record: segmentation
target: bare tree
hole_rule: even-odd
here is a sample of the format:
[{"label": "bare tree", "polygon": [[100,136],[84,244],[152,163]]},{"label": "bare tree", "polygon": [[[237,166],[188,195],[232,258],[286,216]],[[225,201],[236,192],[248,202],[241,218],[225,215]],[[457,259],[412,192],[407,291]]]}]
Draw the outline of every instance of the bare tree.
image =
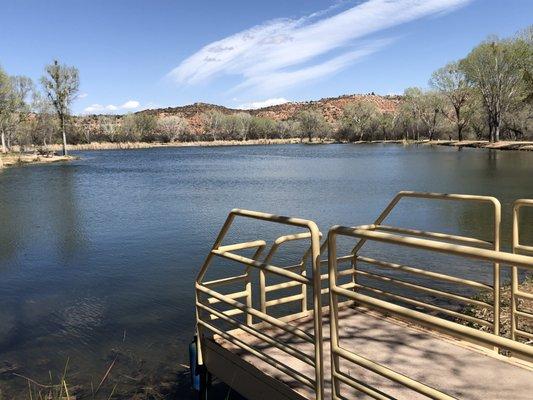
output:
[{"label": "bare tree", "polygon": [[350,140],[354,140],[358,135],[358,141],[363,141],[366,135],[371,136],[375,128],[379,111],[376,105],[372,102],[364,100],[349,104],[344,108],[341,129],[344,133]]},{"label": "bare tree", "polygon": [[79,89],[79,73],[77,68],[60,64],[56,59],[53,63],[45,67],[46,74],[40,80],[46,94],[52,103],[56,111],[59,120],[63,143],[63,155],[67,155],[67,140],[65,126],[66,120],[70,114],[70,107],[73,100],[74,100]]},{"label": "bare tree", "polygon": [[321,112],[313,110],[305,110],[298,113],[296,118],[298,122],[299,120],[302,135],[307,137],[310,143],[312,140],[313,136],[318,136],[326,132],[327,128],[327,123],[324,118]]},{"label": "bare tree", "polygon": [[238,136],[241,140],[246,141],[249,135],[252,117],[249,113],[245,112],[240,112],[235,115],[235,122],[236,132]]},{"label": "bare tree", "polygon": [[442,98],[436,93],[431,91],[425,92],[418,88],[407,88],[404,93],[407,109],[412,110],[415,118],[419,121],[426,132],[428,139],[433,140],[435,134],[439,123],[439,118],[442,112],[443,108]]},{"label": "bare tree", "polygon": [[213,141],[217,140],[222,131],[224,120],[224,114],[219,111],[215,110],[210,110],[205,113],[202,116],[203,123],[204,127],[204,133],[211,136]]},{"label": "bare tree", "polygon": [[52,140],[54,133],[57,132],[57,119],[55,115],[55,111],[53,106],[49,100],[38,93],[34,93],[32,104],[32,110],[35,115],[33,126],[33,137],[36,142],[40,142],[45,149]]},{"label": "bare tree", "polygon": [[157,129],[161,138],[165,142],[172,142],[180,139],[189,132],[189,126],[186,120],[178,116],[165,116],[157,119]]},{"label": "bare tree", "polygon": [[9,117],[10,108],[11,94],[12,90],[11,81],[9,77],[0,66],[0,131],[1,137],[2,153],[6,153],[8,151],[7,147],[5,134],[6,126],[6,122]]},{"label": "bare tree", "polygon": [[463,130],[468,123],[471,114],[469,108],[469,101],[472,96],[472,86],[459,66],[458,62],[452,62],[434,72],[429,84],[442,93],[451,105],[454,113],[445,113],[443,114],[455,123],[457,135],[459,141],[463,141]]}]

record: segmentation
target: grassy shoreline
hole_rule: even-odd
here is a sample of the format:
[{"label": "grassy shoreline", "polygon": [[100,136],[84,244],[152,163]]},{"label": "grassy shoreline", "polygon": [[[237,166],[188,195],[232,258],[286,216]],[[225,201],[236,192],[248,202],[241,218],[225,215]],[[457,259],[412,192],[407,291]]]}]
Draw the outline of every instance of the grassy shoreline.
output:
[{"label": "grassy shoreline", "polygon": [[[242,141],[231,140],[161,143],[159,142],[122,142],[118,143],[108,142],[95,142],[84,144],[68,145],[68,150],[78,151],[97,150],[132,149],[157,148],[180,147],[204,147],[237,146],[272,145],[277,145],[303,143],[309,144],[307,140],[302,141],[296,138],[290,138],[288,139],[262,139]],[[514,150],[533,151],[533,141],[500,141],[492,144],[488,141],[466,140],[462,141],[452,140],[422,140],[416,141],[394,140],[380,140],[378,141],[363,141],[348,143],[351,144],[374,144],[385,143],[389,144],[420,145],[433,145],[455,147],[460,148],[464,147],[471,148],[483,148],[501,150]],[[329,144],[340,143],[335,141],[326,139],[318,139],[310,143],[312,144]],[[49,145],[48,149],[54,151],[61,151],[61,145]]]}]

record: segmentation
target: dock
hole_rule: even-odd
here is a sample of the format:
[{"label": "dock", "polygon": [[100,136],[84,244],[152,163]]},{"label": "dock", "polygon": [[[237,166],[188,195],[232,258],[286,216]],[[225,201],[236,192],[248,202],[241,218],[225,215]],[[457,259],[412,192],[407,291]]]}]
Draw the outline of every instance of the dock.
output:
[{"label": "dock", "polygon": [[[501,204],[491,196],[400,192],[372,224],[354,227],[333,226],[324,238],[314,221],[237,209],[231,211],[200,271],[196,280],[197,354],[193,370],[201,377],[200,398],[207,399],[210,376],[216,377],[249,400],[355,399],[364,398],[389,399],[531,399],[533,391],[533,331],[518,322],[533,319],[532,311],[522,308],[523,300],[533,300],[533,294],[519,291],[518,278],[533,271],[533,247],[520,241],[520,211],[525,207],[533,207],[533,200],[518,199],[513,206],[513,253],[500,251]],[[385,221],[399,201],[462,202],[491,209],[493,229],[481,238],[386,225]],[[424,257],[430,259],[438,254],[453,258],[457,263],[478,262],[492,274],[491,282],[435,271],[423,266]],[[511,335],[505,338],[500,331],[500,311],[503,300],[511,302]],[[418,251],[415,264],[409,265],[392,260],[398,249]],[[511,299],[501,299],[501,274],[505,267],[511,275]],[[492,318],[483,318],[467,313],[468,307],[480,307],[492,311]],[[224,244],[237,224],[236,234],[245,236],[247,241]],[[284,247],[293,247],[291,254],[300,253],[296,262],[290,257],[277,254]],[[379,258],[364,250],[376,243],[380,245]],[[273,226],[298,230],[277,236]],[[474,293],[489,292],[493,301],[480,300]],[[241,227],[241,220],[269,227],[260,229],[246,223],[249,232]],[[345,240],[353,240],[353,247],[346,251]],[[267,233],[276,237],[267,240]]]}]

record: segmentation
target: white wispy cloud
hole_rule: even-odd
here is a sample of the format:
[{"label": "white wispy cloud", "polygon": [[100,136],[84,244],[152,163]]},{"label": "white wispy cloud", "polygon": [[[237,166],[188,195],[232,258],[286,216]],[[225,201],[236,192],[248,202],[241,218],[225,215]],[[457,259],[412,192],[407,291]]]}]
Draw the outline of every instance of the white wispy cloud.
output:
[{"label": "white wispy cloud", "polygon": [[261,108],[266,107],[283,104],[288,102],[290,101],[284,98],[271,98],[266,100],[246,103],[237,106],[238,109],[257,109]]},{"label": "white wispy cloud", "polygon": [[135,100],[129,100],[124,103],[120,105],[116,105],[112,104],[104,105],[96,103],[86,107],[83,111],[84,114],[110,114],[118,112],[131,111],[141,108],[140,102]]},{"label": "white wispy cloud", "polygon": [[230,75],[240,77],[241,81],[233,90],[252,89],[262,92],[277,92],[281,89],[332,74],[381,49],[393,40],[366,37],[389,28],[425,17],[438,15],[452,11],[466,4],[472,0],[369,0],[339,12],[337,6],[299,19],[280,19],[266,22],[209,44],[180,63],[168,76],[180,85],[194,85],[222,75]]},{"label": "white wispy cloud", "polygon": [[85,98],[89,95],[88,94],[83,92],[81,93],[77,96],[79,99]]}]

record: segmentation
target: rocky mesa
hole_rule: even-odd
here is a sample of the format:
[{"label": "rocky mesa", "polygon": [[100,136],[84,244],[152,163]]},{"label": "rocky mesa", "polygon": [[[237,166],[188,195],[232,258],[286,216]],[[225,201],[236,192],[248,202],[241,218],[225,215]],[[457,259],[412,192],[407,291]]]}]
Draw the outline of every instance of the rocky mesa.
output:
[{"label": "rocky mesa", "polygon": [[139,112],[154,115],[158,117],[171,116],[178,116],[186,119],[191,129],[195,132],[201,132],[203,128],[204,120],[202,116],[207,112],[214,111],[218,111],[225,114],[233,114],[243,112],[247,112],[255,116],[267,118],[275,120],[287,120],[292,118],[301,111],[306,110],[313,110],[320,111],[328,122],[333,123],[337,121],[341,118],[345,106],[350,103],[356,103],[362,101],[374,102],[380,111],[385,112],[394,112],[401,101],[401,96],[382,96],[371,93],[369,94],[355,94],[304,102],[290,102],[278,105],[263,108],[248,110],[229,108],[222,106],[204,103],[195,103],[191,105],[144,110]]}]

